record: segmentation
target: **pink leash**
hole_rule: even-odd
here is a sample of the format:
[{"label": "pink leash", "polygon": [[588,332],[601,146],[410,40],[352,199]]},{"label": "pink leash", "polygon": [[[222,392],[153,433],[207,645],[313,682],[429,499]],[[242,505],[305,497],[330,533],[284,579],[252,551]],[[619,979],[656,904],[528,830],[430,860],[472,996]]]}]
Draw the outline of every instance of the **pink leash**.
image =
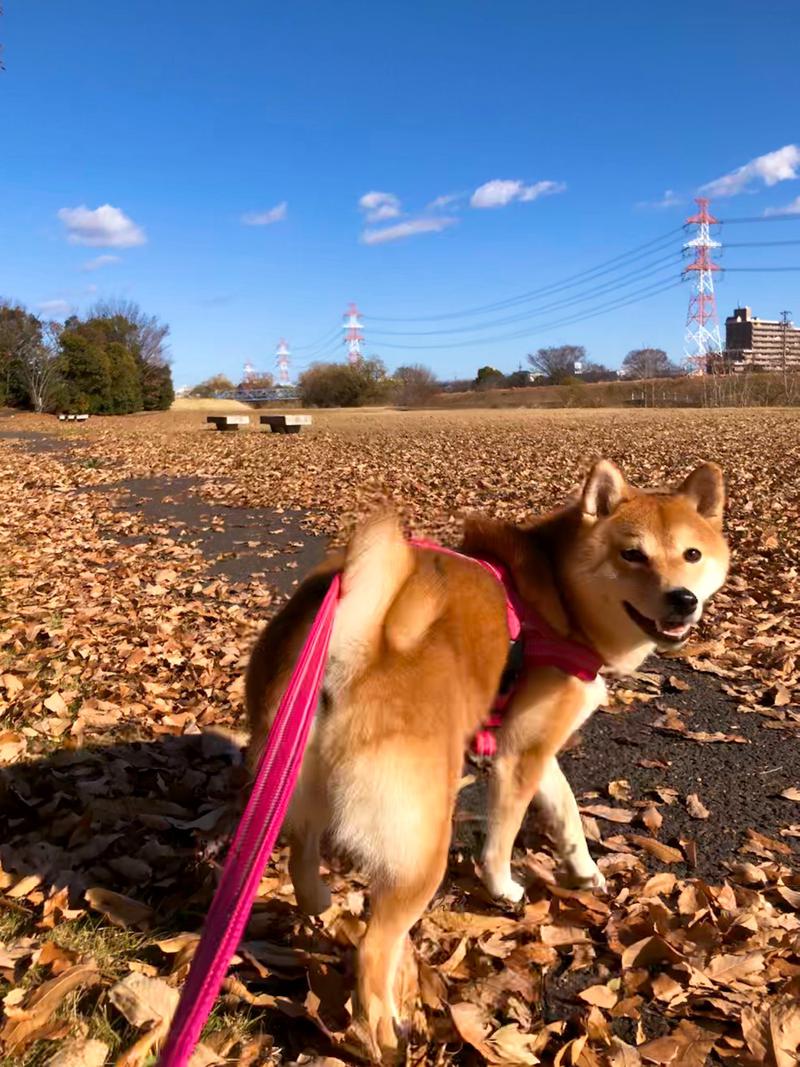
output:
[{"label": "pink leash", "polygon": [[335,576],[311,627],[277,711],[257,768],[252,791],[231,845],[194,959],[159,1063],[159,1067],[186,1067],[246,926],[265,865],[276,842],[299,771],[322,684],[340,584],[339,576]]}]

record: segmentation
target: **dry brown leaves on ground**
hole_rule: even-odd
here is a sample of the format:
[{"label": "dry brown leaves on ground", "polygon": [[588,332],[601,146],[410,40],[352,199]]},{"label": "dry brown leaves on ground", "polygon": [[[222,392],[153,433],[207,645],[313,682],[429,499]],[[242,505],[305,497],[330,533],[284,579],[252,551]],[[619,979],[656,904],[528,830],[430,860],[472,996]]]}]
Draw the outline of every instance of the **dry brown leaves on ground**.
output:
[{"label": "dry brown leaves on ground", "polygon": [[[321,417],[316,432],[299,438],[205,433],[193,419],[101,420],[63,439],[74,443],[67,458],[0,442],[0,765],[0,802],[5,820],[0,860],[0,1065],[151,1064],[192,957],[240,790],[241,674],[251,641],[276,600],[265,584],[212,578],[198,546],[123,505],[120,478],[166,474],[190,476],[209,502],[308,510],[307,528],[332,534],[376,487],[396,499],[417,528],[452,540],[459,511],[480,508],[513,520],[558,502],[594,454],[610,455],[641,483],[674,479],[703,457],[721,462],[730,481],[734,574],[691,654],[694,666],[719,678],[742,710],[793,747],[798,726],[798,582],[800,422],[792,413],[667,413],[552,416],[528,413]],[[531,880],[525,905],[512,914],[493,905],[481,890],[462,832],[481,826],[481,811],[459,813],[450,869],[441,894],[418,925],[404,972],[404,999],[411,1026],[409,1064],[552,1064],[594,1067],[795,1064],[800,1043],[800,884],[794,852],[800,817],[778,837],[753,827],[714,884],[686,876],[696,858],[694,841],[660,838],[663,812],[680,811],[699,828],[725,818],[702,785],[678,791],[658,782],[644,797],[622,775],[581,800],[587,833],[611,888],[607,897],[557,888],[550,853],[530,849],[518,855],[519,870]],[[364,1049],[350,1015],[353,956],[367,913],[365,889],[354,872],[333,869],[334,904],[318,921],[298,916],[280,853],[265,872],[256,910],[194,1063],[289,1064],[359,1063]],[[668,698],[686,688],[682,673],[663,681],[646,672],[618,690],[615,715],[648,706],[656,735],[679,740],[696,755],[748,740],[730,729],[698,729]],[[798,781],[780,791],[787,810],[800,798]],[[668,764],[649,755],[637,762],[657,774]],[[33,417],[22,427],[54,429]]]}]

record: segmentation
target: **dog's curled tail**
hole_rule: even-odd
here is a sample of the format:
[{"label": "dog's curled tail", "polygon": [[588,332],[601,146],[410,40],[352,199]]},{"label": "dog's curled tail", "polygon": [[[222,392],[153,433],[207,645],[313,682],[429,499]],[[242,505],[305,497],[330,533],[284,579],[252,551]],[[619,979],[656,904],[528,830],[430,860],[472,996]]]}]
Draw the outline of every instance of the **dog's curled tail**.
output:
[{"label": "dog's curled tail", "polygon": [[326,686],[339,690],[362,671],[375,656],[383,636],[385,621],[392,605],[414,570],[414,552],[404,535],[396,514],[386,507],[380,507],[357,530],[348,545],[341,577],[342,586],[330,646],[329,665]]}]

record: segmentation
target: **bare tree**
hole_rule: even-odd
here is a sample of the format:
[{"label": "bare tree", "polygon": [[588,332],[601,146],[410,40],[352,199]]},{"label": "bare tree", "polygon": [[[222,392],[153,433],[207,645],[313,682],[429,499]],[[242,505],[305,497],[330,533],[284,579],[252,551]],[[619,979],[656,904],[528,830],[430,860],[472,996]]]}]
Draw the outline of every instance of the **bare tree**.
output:
[{"label": "bare tree", "polygon": [[50,321],[42,324],[40,337],[19,346],[17,354],[20,376],[28,391],[31,404],[37,413],[44,411],[47,406],[58,378],[61,324]]},{"label": "bare tree", "polygon": [[575,364],[586,361],[586,349],[582,346],[568,345],[542,348],[528,355],[528,361],[537,372],[545,376],[551,384],[558,384],[575,375]]},{"label": "bare tree", "polygon": [[665,351],[658,348],[644,348],[630,351],[625,357],[622,364],[622,369],[625,376],[635,379],[649,379],[674,376],[679,373],[679,369],[669,359]]},{"label": "bare tree", "polygon": [[87,319],[95,318],[110,319],[118,317],[127,321],[134,328],[141,361],[149,366],[161,367],[169,362],[166,340],[169,333],[169,326],[163,323],[154,315],[147,315],[135,302],[121,299],[111,299],[98,302],[90,308],[86,315]]},{"label": "bare tree", "polygon": [[398,367],[393,376],[394,380],[398,383],[395,401],[399,406],[410,407],[422,405],[431,400],[438,390],[438,384],[432,371],[419,364]]}]

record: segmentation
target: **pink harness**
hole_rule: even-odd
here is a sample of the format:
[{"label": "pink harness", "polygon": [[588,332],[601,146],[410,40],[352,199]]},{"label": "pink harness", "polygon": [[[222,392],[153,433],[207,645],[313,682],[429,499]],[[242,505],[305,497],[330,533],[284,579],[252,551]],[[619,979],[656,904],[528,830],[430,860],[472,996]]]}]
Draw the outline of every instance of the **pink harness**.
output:
[{"label": "pink harness", "polygon": [[[247,924],[262,873],[274,846],[298,776],[310,728],[319,699],[340,588],[340,577],[335,575],[305,641],[281,701],[257,767],[252,790],[227,855],[220,879],[158,1067],[186,1067]],[[593,650],[559,636],[544,620],[520,601],[506,568],[496,562],[474,559],[502,584],[506,593],[508,627],[512,642],[522,641],[524,664],[553,666],[584,681],[593,681],[603,663]],[[497,747],[493,731],[502,723],[501,713],[514,690],[499,697],[491,717],[473,740],[473,750],[480,755],[492,755]],[[430,542],[413,541],[414,546],[472,559]]]},{"label": "pink harness", "polygon": [[[602,659],[589,647],[561,636],[536,612],[520,599],[507,568],[498,562],[471,557],[431,542],[414,539],[413,544],[417,547],[436,551],[477,563],[490,573],[503,587],[506,597],[507,622],[512,645],[521,640],[522,645],[522,661],[524,666],[553,666],[585,682],[594,681],[603,664]],[[472,739],[471,748],[476,755],[490,757],[496,753],[495,730],[502,725],[503,714],[514,692],[513,684],[498,694],[490,716]]]}]

